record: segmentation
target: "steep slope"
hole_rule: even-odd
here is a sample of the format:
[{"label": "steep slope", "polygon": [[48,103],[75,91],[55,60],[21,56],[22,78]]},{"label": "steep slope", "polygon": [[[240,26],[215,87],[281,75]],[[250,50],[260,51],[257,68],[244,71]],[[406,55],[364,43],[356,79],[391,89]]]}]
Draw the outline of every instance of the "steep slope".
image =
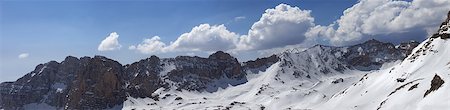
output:
[{"label": "steep slope", "polygon": [[[279,55],[279,61],[264,71],[256,73],[249,73],[247,77],[249,81],[247,83],[235,86],[231,86],[225,89],[221,89],[216,92],[209,92],[187,91],[185,90],[177,91],[173,89],[160,88],[152,95],[159,98],[138,98],[128,97],[124,104],[124,109],[253,109],[260,108],[279,109],[298,108],[307,107],[318,104],[330,98],[335,92],[340,91],[349,86],[354,82],[356,82],[361,75],[359,71],[355,70],[349,69],[347,65],[339,61],[331,52],[336,47],[316,46],[305,51],[297,52],[285,52]],[[274,61],[269,58],[261,59],[267,62]]]},{"label": "steep slope", "polygon": [[[380,69],[383,64],[387,63],[391,63],[397,61],[401,61],[411,53],[412,49],[416,47],[419,43],[414,41],[404,42],[397,46],[391,43],[386,43],[373,39],[372,39],[362,43],[350,46],[340,47],[336,47],[320,45],[317,45],[311,48],[306,49],[306,51],[317,51],[319,50],[314,48],[319,48],[324,51],[320,53],[325,53],[330,54],[334,57],[337,58],[338,62],[342,62],[348,66],[348,68],[365,71],[375,70]],[[277,56],[281,56],[285,53],[299,53],[303,51],[296,48],[285,51]]]},{"label": "steep slope", "polygon": [[324,104],[328,106],[317,106],[318,109],[329,109],[333,108],[346,109],[427,109],[448,109],[450,105],[450,96],[448,92],[450,87],[447,82],[450,82],[450,44],[449,37],[450,33],[449,29],[450,25],[449,21],[450,15],[449,11],[449,18],[442,24],[437,33],[423,42],[413,50],[413,54],[409,55],[406,59],[399,64],[385,70],[376,71],[365,75],[361,80],[335,96],[326,103]]},{"label": "steep slope", "polygon": [[450,101],[450,97],[448,94],[449,88],[448,83],[450,80],[450,48],[450,43],[447,39],[435,38],[431,38],[420,44],[418,48],[414,49],[414,53],[401,63],[388,69],[373,72],[362,77],[361,80],[339,94],[337,94],[326,103],[327,106],[318,106],[319,109],[329,109],[333,108],[348,109],[431,109],[444,109],[449,107]]},{"label": "steep slope", "polygon": [[120,85],[124,83],[119,77],[123,72],[122,66],[118,62],[100,56],[96,56],[93,58],[87,57],[77,58],[69,56],[64,61],[60,63],[53,61],[43,64],[38,65],[35,70],[27,74],[23,77],[14,82],[6,83],[2,83],[1,99],[2,101],[1,107],[5,109],[18,109],[23,107],[34,106],[39,105],[37,106],[48,108],[69,109],[108,108],[121,103],[124,99],[125,96],[119,95],[124,93]]}]

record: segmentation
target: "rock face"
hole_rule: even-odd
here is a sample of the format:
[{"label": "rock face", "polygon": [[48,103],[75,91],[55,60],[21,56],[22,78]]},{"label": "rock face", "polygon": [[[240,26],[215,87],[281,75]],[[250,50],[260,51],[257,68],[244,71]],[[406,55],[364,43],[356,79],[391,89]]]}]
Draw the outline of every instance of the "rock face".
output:
[{"label": "rock face", "polygon": [[68,55],[65,60],[60,63],[53,61],[36,66],[36,69],[14,82],[5,82],[0,84],[0,109],[22,109],[23,106],[29,104],[46,104],[57,109],[104,109],[119,106],[125,101],[127,96],[136,97],[153,97],[152,93],[156,90],[162,87],[168,89],[206,91],[211,92],[215,91],[219,88],[227,88],[228,84],[233,85],[241,84],[246,82],[246,76],[238,60],[227,53],[219,51],[206,58],[197,57],[181,56],[174,58],[161,59],[155,56],[127,65],[123,66],[118,62],[102,56],[76,58]]},{"label": "rock face", "polygon": [[121,64],[113,60],[100,56],[95,56],[94,58],[90,58],[86,57],[81,58],[82,64],[80,68],[74,68],[80,71],[75,73],[75,80],[71,82],[71,87],[67,88],[69,92],[67,101],[65,108],[68,109],[79,109],[102,108],[109,108],[114,106],[123,102],[125,98],[124,94],[124,90],[121,86],[125,84],[125,81],[120,78],[124,74],[123,69]]},{"label": "rock face", "polygon": [[445,20],[440,26],[437,32],[438,33],[433,34],[431,38],[439,38],[439,37],[443,39],[445,39],[450,38],[450,11],[449,11],[447,16],[447,20],[446,18]]},{"label": "rock face", "polygon": [[258,58],[255,60],[251,60],[243,63],[243,66],[244,70],[251,71],[249,72],[255,73],[259,71],[263,71],[270,66],[275,63],[279,61],[281,59],[276,55],[270,55],[272,56],[262,58]]},{"label": "rock face", "polygon": [[38,65],[35,70],[27,74],[23,77],[14,82],[2,83],[1,99],[3,103],[1,104],[2,108],[9,109],[16,109],[21,107],[24,105],[32,103],[45,103],[60,109],[78,109],[101,108],[106,108],[111,107],[124,101],[124,96],[120,95],[124,93],[121,86],[123,82],[119,77],[123,72],[122,66],[118,62],[99,56],[95,56],[94,58],[84,57],[80,59],[74,57],[68,56],[64,61],[60,63],[53,61],[43,64]]},{"label": "rock face", "polygon": [[247,82],[246,76],[243,71],[240,64],[237,59],[228,54],[221,51],[218,51],[207,58],[180,56],[173,59],[169,59],[169,62],[173,62],[176,68],[167,73],[167,79],[174,82],[172,84],[176,85],[178,90],[182,89],[189,90],[205,91],[212,92],[217,91],[218,87],[225,88],[230,84],[234,86],[240,84]]},{"label": "rock face", "polygon": [[[280,61],[284,62],[285,65],[292,66],[292,62],[297,62],[309,68],[317,68],[321,71],[326,74],[332,70],[341,71],[341,72],[345,69],[354,69],[366,71],[379,69],[384,63],[402,60],[408,56],[411,52],[419,43],[414,41],[406,42],[396,46],[394,44],[381,42],[375,39],[371,39],[363,43],[345,47],[338,47],[319,45],[312,47],[302,51],[298,49],[294,49],[288,50],[282,53],[277,55],[281,57]],[[304,73],[308,73],[307,70],[301,70],[297,73],[303,74]],[[298,57],[302,59],[292,59]],[[311,65],[316,65],[315,67],[311,67]],[[302,60],[299,62],[297,61]]]},{"label": "rock face", "polygon": [[[400,48],[396,48],[393,44],[389,43],[385,43],[378,41],[374,39],[372,39],[360,44],[359,44],[345,48],[345,47],[339,50],[345,50],[341,52],[343,56],[337,57],[341,60],[345,62],[356,69],[361,70],[369,70],[378,69],[386,62],[390,62],[404,59],[407,55],[416,45],[409,45],[409,47],[402,49],[404,47]],[[404,44],[402,45],[407,45],[408,47],[408,44]]]},{"label": "rock face", "polygon": [[123,86],[126,87],[127,93],[129,95],[133,97],[151,97],[151,94],[157,89],[161,87],[166,87],[165,83],[159,78],[159,74],[162,70],[163,68],[161,67],[162,63],[161,64],[161,59],[155,56],[150,56],[152,57],[130,64],[132,65],[126,65],[125,68],[125,72],[127,73],[125,77],[128,82]]},{"label": "rock face", "polygon": [[412,50],[420,44],[419,42],[415,41],[409,41],[411,42],[406,42],[400,43],[400,45],[396,48],[398,49],[402,52],[400,53],[404,53],[405,56],[406,54],[406,56],[411,54]]}]

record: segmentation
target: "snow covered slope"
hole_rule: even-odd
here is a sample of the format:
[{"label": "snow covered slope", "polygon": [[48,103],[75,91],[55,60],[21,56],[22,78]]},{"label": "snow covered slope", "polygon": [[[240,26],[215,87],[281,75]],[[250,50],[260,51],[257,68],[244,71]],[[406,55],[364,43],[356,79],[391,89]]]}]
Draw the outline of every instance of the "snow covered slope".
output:
[{"label": "snow covered slope", "polygon": [[409,56],[403,62],[388,69],[378,71],[368,74],[361,78],[361,80],[340,93],[333,96],[329,101],[323,104],[327,106],[315,106],[319,109],[330,109],[334,108],[347,109],[416,109],[434,109],[432,110],[447,109],[450,107],[450,95],[449,91],[450,73],[450,43],[449,39],[433,38],[429,38],[414,49],[414,53]]},{"label": "snow covered slope", "polygon": [[166,89],[162,88],[153,93],[153,98],[138,98],[128,97],[123,105],[125,109],[214,109],[259,109],[263,108],[270,109],[308,108],[320,104],[330,99],[333,95],[351,85],[359,79],[363,74],[357,70],[349,69],[347,65],[339,61],[331,51],[335,48],[318,45],[305,51],[297,52],[285,52],[279,55],[280,61],[274,64],[264,71],[257,73],[247,75],[248,82],[237,86],[230,86],[225,89],[221,89],[215,92],[201,92],[195,91],[177,90],[173,88]]},{"label": "snow covered slope", "polygon": [[[413,50],[413,54],[409,55],[405,60],[390,67],[385,69],[366,72],[345,68],[345,64],[340,64],[333,55],[328,55],[322,52],[329,50],[325,47],[318,46],[303,52],[295,53],[283,53],[280,61],[269,67],[266,71],[255,74],[249,74],[247,83],[222,89],[212,93],[206,92],[200,92],[170,89],[158,89],[153,95],[158,98],[136,98],[128,97],[123,106],[123,109],[237,109],[320,109],[328,110],[331,109],[340,109],[347,110],[351,109],[360,110],[387,109],[385,110],[400,109],[431,109],[435,110],[446,109],[450,107],[449,83],[450,79],[450,48],[450,41],[447,39],[435,38],[429,38]],[[300,69],[305,74],[296,74]]]},{"label": "snow covered slope", "polygon": [[321,81],[299,80],[298,78],[292,77],[292,75],[281,72],[282,68],[280,65],[282,63],[276,63],[263,72],[256,74],[249,75],[249,82],[236,86],[232,86],[212,93],[206,92],[184,91],[186,90],[178,91],[171,89],[159,89],[153,94],[158,97],[157,99],[145,98],[136,98],[128,97],[128,100],[124,102],[124,109],[259,109],[261,108],[271,109],[306,108],[316,105],[329,99],[336,91],[340,91],[352,84],[351,82],[356,82],[361,75],[357,75],[360,73],[351,73],[351,71],[347,74],[331,76]]}]

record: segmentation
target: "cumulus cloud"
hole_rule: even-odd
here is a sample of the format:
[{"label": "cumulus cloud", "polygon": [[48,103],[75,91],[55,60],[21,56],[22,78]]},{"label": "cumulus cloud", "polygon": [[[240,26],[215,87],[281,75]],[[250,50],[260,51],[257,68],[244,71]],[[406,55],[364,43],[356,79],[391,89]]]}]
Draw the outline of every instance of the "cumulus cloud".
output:
[{"label": "cumulus cloud", "polygon": [[226,50],[230,49],[235,48],[235,45],[238,38],[238,36],[236,33],[228,31],[226,27],[223,25],[215,25],[211,26],[208,24],[201,24],[201,25],[194,27],[189,33],[185,33],[183,34],[167,48],[170,50],[180,50],[209,51]]},{"label": "cumulus cloud", "polygon": [[[233,53],[255,51],[265,53],[278,51],[293,47],[302,48],[317,44],[333,45],[338,46],[359,43],[370,38],[393,39],[400,41],[409,40],[415,37],[418,40],[425,38],[427,33],[434,32],[439,24],[441,23],[450,7],[450,0],[415,0],[409,1],[387,0],[362,0],[344,11],[341,17],[331,24],[323,26],[315,24],[310,10],[303,10],[297,7],[284,4],[280,4],[276,7],[265,10],[260,19],[251,26],[246,35],[239,35],[230,31],[223,25],[219,25],[201,24],[193,28],[190,32],[182,34],[174,41],[167,45],[157,36],[150,39],[145,39],[141,44],[129,46],[130,50],[137,50],[142,53],[169,52],[181,51],[192,52],[208,52],[221,50],[228,51]],[[245,17],[235,17],[234,20],[245,19]]]},{"label": "cumulus cloud", "polygon": [[292,45],[302,43],[306,38],[304,34],[307,32],[310,27],[314,26],[314,18],[310,15],[311,11],[309,10],[302,10],[297,7],[292,7],[286,4],[281,4],[272,9],[267,9],[260,19],[260,20],[254,23],[249,31],[247,35],[242,36],[239,41],[238,50],[254,50],[267,49],[289,45]]},{"label": "cumulus cloud", "polygon": [[114,50],[119,49],[121,48],[121,44],[120,46],[118,39],[119,35],[115,32],[112,32],[111,34],[102,41],[101,42],[99,46],[98,45],[98,50],[101,51],[110,51]]},{"label": "cumulus cloud", "polygon": [[[353,42],[357,42],[372,37],[380,37],[386,39],[392,39],[393,36],[408,36],[411,38],[418,36],[410,36],[422,30],[425,35],[420,35],[421,38],[426,38],[426,33],[430,34],[431,28],[436,28],[441,23],[445,16],[445,14],[450,8],[450,1],[446,0],[414,0],[410,2],[406,1],[382,0],[361,0],[350,8],[346,9],[341,17],[335,23],[328,26],[317,26],[311,29],[306,36],[327,42],[333,45],[344,45]],[[401,37],[404,38],[409,38],[407,37]]]},{"label": "cumulus cloud", "polygon": [[[234,51],[259,50],[283,47],[289,45],[293,45],[301,43],[306,39],[305,33],[314,25],[314,18],[310,15],[311,11],[309,10],[302,10],[297,7],[293,7],[286,4],[280,4],[274,8],[268,9],[262,15],[259,21],[255,22],[249,30],[247,35],[242,35],[242,36],[230,31],[223,25],[218,25],[200,24],[199,26],[195,26],[190,32],[182,34],[174,41],[167,45],[165,43],[161,42],[159,37],[152,40],[151,39],[147,39],[142,43],[138,45],[133,45],[128,48],[130,49],[139,51],[146,54],[158,52],[190,51],[203,51],[205,52],[222,50],[225,51]],[[241,16],[239,17],[235,17],[234,20],[238,20],[245,19],[245,17]]]},{"label": "cumulus cloud", "polygon": [[137,45],[138,46],[135,46],[133,45],[128,48],[131,50],[136,50],[142,53],[149,54],[153,53],[157,53],[162,52],[162,50],[165,46],[166,48],[166,44],[160,41],[161,40],[159,36],[155,36],[149,39],[144,39],[142,43]]},{"label": "cumulus cloud", "polygon": [[28,57],[29,55],[29,53],[22,53],[18,55],[19,60],[20,59],[24,59]]},{"label": "cumulus cloud", "polygon": [[235,48],[239,35],[233,32],[228,31],[224,25],[218,25],[200,24],[199,26],[195,26],[190,32],[180,35],[175,41],[170,43],[167,47],[165,43],[161,42],[159,37],[154,37],[151,39],[145,39],[144,42],[136,46],[130,46],[129,49],[138,50],[142,53],[166,52],[183,51],[208,51],[227,50]]}]

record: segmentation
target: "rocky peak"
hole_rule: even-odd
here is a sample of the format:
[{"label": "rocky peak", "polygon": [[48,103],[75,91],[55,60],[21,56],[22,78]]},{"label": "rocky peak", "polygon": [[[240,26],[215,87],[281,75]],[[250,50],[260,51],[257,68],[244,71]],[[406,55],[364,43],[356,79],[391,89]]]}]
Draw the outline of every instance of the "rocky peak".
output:
[{"label": "rocky peak", "polygon": [[437,32],[437,33],[434,34],[430,37],[433,38],[439,38],[439,37],[443,39],[445,39],[450,38],[450,10],[447,16],[447,20],[446,18],[445,20],[440,26]]},{"label": "rocky peak", "polygon": [[380,44],[384,43],[375,39],[371,39],[367,41],[362,44]]},{"label": "rocky peak", "polygon": [[394,61],[401,60],[407,56],[398,49],[391,43],[386,43],[373,39],[370,40],[363,43],[352,46],[350,46],[344,50],[348,51],[344,53],[342,57],[339,58],[348,63],[350,65],[359,70],[372,70],[380,68],[385,62],[390,62]]},{"label": "rocky peak", "polygon": [[264,71],[273,64],[279,61],[281,59],[276,55],[272,55],[268,57],[258,58],[256,60],[252,60],[245,62],[243,62],[243,67],[244,71],[249,71],[253,73],[257,73],[259,71]]},{"label": "rocky peak", "polygon": [[234,59],[234,57],[233,57],[229,54],[222,51],[218,51],[212,54],[207,58],[212,59],[217,59],[221,60]]},{"label": "rocky peak", "polygon": [[210,92],[217,91],[218,88],[227,88],[228,84],[233,85],[241,84],[247,81],[245,74],[242,69],[240,64],[237,59],[233,57],[229,54],[222,51],[217,51],[219,52],[214,53],[207,58],[203,58],[195,56],[194,57],[186,56],[180,56],[173,59],[168,59],[168,62],[172,62],[175,67],[174,69],[167,73],[168,79],[174,82],[174,84],[178,90],[184,89],[185,90],[189,90],[206,91]]},{"label": "rocky peak", "polygon": [[153,55],[149,58],[147,58],[151,61],[160,61],[160,58],[154,55]]},{"label": "rocky peak", "polygon": [[124,78],[127,82],[125,86],[127,94],[128,94],[133,97],[142,97],[140,98],[148,97],[152,97],[152,92],[161,87],[165,87],[164,83],[158,75],[162,71],[161,60],[159,57],[152,55],[151,57],[131,64],[125,67],[125,72],[127,76],[122,78]]},{"label": "rocky peak", "polygon": [[63,62],[75,62],[80,60],[76,57],[72,56],[67,56],[64,60]]},{"label": "rocky peak", "polygon": [[391,43],[386,43],[379,41],[375,39],[370,39],[370,40],[363,42],[365,43],[358,44],[355,46],[359,46],[363,48],[363,49],[365,48],[369,48],[373,46],[386,46],[390,48],[394,48],[394,45]]},{"label": "rocky peak", "polygon": [[403,42],[398,45],[397,49],[398,49],[403,52],[405,57],[406,56],[410,54],[411,54],[412,50],[419,45],[419,42],[415,41],[412,41],[408,42]]}]

